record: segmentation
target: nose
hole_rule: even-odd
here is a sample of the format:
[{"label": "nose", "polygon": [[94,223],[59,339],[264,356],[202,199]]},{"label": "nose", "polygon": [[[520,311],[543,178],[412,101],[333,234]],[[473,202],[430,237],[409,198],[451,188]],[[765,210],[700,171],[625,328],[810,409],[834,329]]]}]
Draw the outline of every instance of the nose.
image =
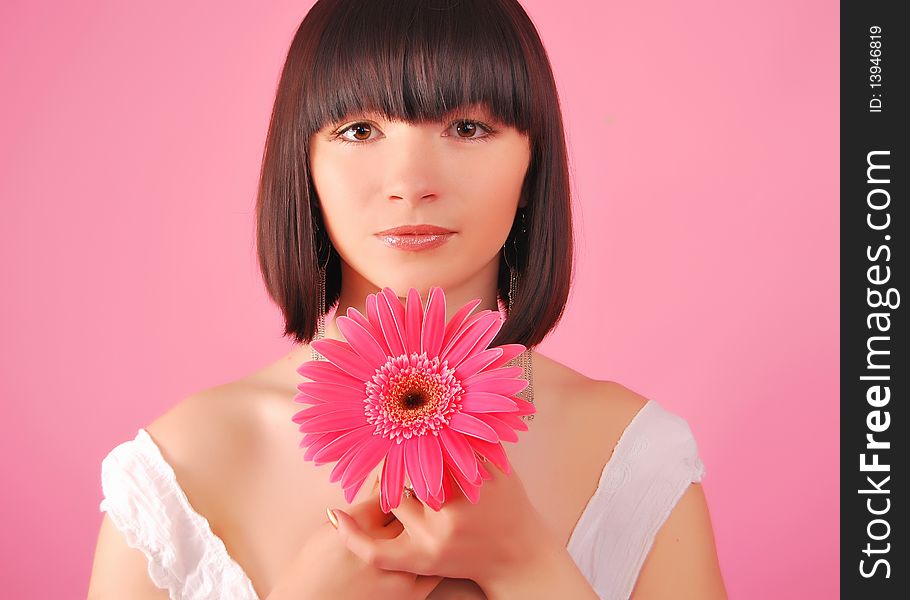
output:
[{"label": "nose", "polygon": [[434,192],[419,193],[419,192],[412,193],[404,192],[399,192],[401,193],[389,194],[389,201],[402,202],[406,202],[416,206],[434,200],[438,197],[438,194]]},{"label": "nose", "polygon": [[423,127],[411,125],[403,125],[394,132],[385,146],[385,157],[384,166],[386,175],[387,199],[396,202],[407,202],[413,205],[417,205],[434,200],[439,197],[442,178],[443,157],[440,156],[440,148],[434,144],[433,136],[438,134],[434,127]]}]

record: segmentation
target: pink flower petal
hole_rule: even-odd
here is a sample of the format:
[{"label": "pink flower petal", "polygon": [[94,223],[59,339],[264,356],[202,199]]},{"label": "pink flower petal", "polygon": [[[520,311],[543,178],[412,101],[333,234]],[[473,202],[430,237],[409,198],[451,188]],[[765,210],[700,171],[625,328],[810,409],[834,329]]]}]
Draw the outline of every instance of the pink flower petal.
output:
[{"label": "pink flower petal", "polygon": [[390,447],[383,466],[380,488],[380,501],[383,512],[387,514],[393,509],[400,505],[404,482],[405,469],[404,462],[404,443],[392,443]]},{"label": "pink flower petal", "polygon": [[[476,504],[479,500],[479,486],[475,485],[469,481],[456,469],[451,469],[450,472],[453,479],[458,487],[464,495],[471,503]],[[480,478],[479,471],[476,478]]]},{"label": "pink flower petal", "polygon": [[312,341],[311,346],[328,360],[350,375],[362,381],[366,381],[370,379],[376,370],[355,352],[350,349],[349,343],[329,338],[324,338]]},{"label": "pink flower petal", "polygon": [[[317,466],[330,462],[339,458],[347,447],[346,445],[340,446],[341,451],[326,453],[324,449],[337,440],[339,436],[349,434],[350,430],[340,432],[329,432],[325,434],[319,439],[312,443],[307,449],[304,455],[304,460],[311,460]],[[335,448],[340,447],[336,445]]]},{"label": "pink flower petal", "polygon": [[448,363],[451,368],[457,368],[465,358],[484,349],[480,345],[481,339],[493,339],[487,335],[492,331],[494,337],[502,325],[500,314],[490,312],[467,328],[461,336],[455,340],[449,350],[442,356]]},{"label": "pink flower petal", "polygon": [[423,309],[420,296],[416,288],[410,288],[407,296],[406,315],[406,341],[408,353],[415,352],[419,353],[422,351],[421,344],[421,335],[423,324]]},{"label": "pink flower petal", "polygon": [[504,322],[500,314],[494,311],[490,316],[491,326],[484,331],[474,344],[469,351],[468,356],[476,354],[486,349],[499,332],[504,324]]},{"label": "pink flower petal", "polygon": [[[462,380],[463,387],[467,387],[490,379],[501,378],[520,378],[523,374],[523,370],[521,366],[515,366],[511,367],[501,367],[491,370],[490,367],[483,371]],[[501,350],[501,345],[495,348]]]},{"label": "pink flower petal", "polygon": [[501,395],[484,392],[467,392],[461,395],[462,409],[465,412],[479,413],[502,412],[517,412],[518,408],[512,398],[506,397]]},{"label": "pink flower petal", "polygon": [[359,451],[361,447],[360,445],[352,445],[346,449],[344,453],[336,462],[329,476],[329,481],[334,483],[340,480],[343,475],[345,470],[353,458]]},{"label": "pink flower petal", "polygon": [[464,390],[472,392],[485,392],[494,393],[506,396],[516,395],[528,387],[529,383],[526,379],[509,379],[489,378],[484,381],[470,385],[463,384]]},{"label": "pink flower petal", "polygon": [[[396,292],[391,287],[385,286],[382,291],[388,301],[390,306],[393,310],[397,322],[404,324],[406,316],[406,309],[405,305],[398,296]],[[407,297],[405,296],[405,301]]]},{"label": "pink flower petal", "polygon": [[343,488],[348,485],[369,475],[370,471],[376,467],[381,459],[386,455],[391,444],[391,440],[377,435],[375,435],[366,440],[359,448],[359,450],[345,469],[341,479]]},{"label": "pink flower petal", "polygon": [[524,420],[521,419],[520,416],[514,413],[497,413],[494,415],[483,415],[494,417],[502,421],[515,430],[522,431],[527,431],[528,427]]},{"label": "pink flower petal", "polygon": [[478,469],[480,473],[482,480],[487,481],[493,478],[488,470],[484,467],[483,463],[478,463]]},{"label": "pink flower petal", "polygon": [[371,294],[367,296],[366,305],[366,315],[367,319],[372,326],[375,332],[382,334],[383,329],[378,311],[378,298],[380,294]]},{"label": "pink flower petal", "polygon": [[440,357],[445,357],[452,349],[469,329],[482,319],[493,313],[493,311],[485,309],[466,318],[463,323],[446,342],[443,346],[443,349],[440,353]]},{"label": "pink flower petal", "polygon": [[427,304],[422,336],[422,349],[428,356],[433,357],[437,356],[441,348],[445,329],[445,317],[446,305],[444,293],[441,287],[435,286],[430,289]]},{"label": "pink flower petal", "polygon": [[498,368],[506,364],[526,350],[526,346],[519,344],[504,344],[496,347],[503,349],[503,355],[489,366],[487,370],[490,370]]},{"label": "pink flower petal", "polygon": [[297,387],[301,394],[318,402],[334,403],[337,402],[348,402],[354,404],[362,404],[366,396],[365,386],[362,383],[359,389],[336,383],[319,381],[317,382],[311,381],[309,382],[301,382]]},{"label": "pink flower petal", "polygon": [[337,433],[333,432],[326,432],[324,433],[308,433],[304,435],[300,443],[299,447],[308,447],[319,439],[324,437],[329,438],[333,438],[337,437]]},{"label": "pink flower petal", "polygon": [[336,438],[325,445],[313,455],[312,459],[315,465],[319,465],[338,460],[350,449],[361,443],[371,435],[374,427],[368,424],[361,427],[339,434],[335,432]]},{"label": "pink flower petal", "polygon": [[522,399],[511,396],[509,397],[516,405],[518,409],[514,414],[521,415],[528,415],[536,413],[536,408],[533,403],[528,402]]},{"label": "pink flower petal", "polygon": [[447,497],[445,494],[445,478],[452,478],[444,473],[448,470],[444,463],[443,468],[443,487],[438,497],[430,496],[429,495],[425,504],[435,511],[439,511],[447,498],[452,498],[452,492]]},{"label": "pink flower petal", "polygon": [[470,446],[479,454],[494,464],[506,474],[511,473],[511,467],[506,453],[501,443],[492,443],[476,438],[466,438]]},{"label": "pink flower petal", "polygon": [[449,427],[455,431],[491,442],[498,442],[499,438],[495,430],[488,424],[478,418],[464,412],[457,412],[452,415],[449,422]]},{"label": "pink flower petal", "polygon": [[428,494],[426,484],[420,464],[418,437],[412,437],[402,442],[405,446],[404,452],[405,464],[407,475],[415,494],[422,502],[426,503]]},{"label": "pink flower petal", "polygon": [[387,362],[388,356],[380,344],[367,329],[355,321],[345,316],[341,316],[336,319],[336,325],[351,347],[368,364],[372,367],[373,372]]},{"label": "pink flower petal", "polygon": [[[444,467],[443,484],[443,494],[444,498],[450,498],[454,497],[456,491],[453,486],[454,480],[450,472],[452,470],[447,467]],[[436,508],[437,512],[440,508]]]},{"label": "pink flower petal", "polygon": [[466,304],[456,312],[450,320],[446,327],[442,345],[443,351],[447,348],[454,337],[459,333],[461,328],[468,316],[482,301],[481,299],[473,299]]},{"label": "pink flower petal", "polygon": [[399,300],[389,288],[385,288],[382,294],[379,294],[377,300],[377,310],[382,327],[382,331],[390,351],[390,356],[395,357],[399,356],[405,353],[406,349],[405,327],[403,315],[400,321],[391,303],[393,303],[400,308],[402,308]]},{"label": "pink flower petal", "polygon": [[301,391],[293,397],[295,403],[315,405],[325,405],[336,406],[341,404],[342,406],[346,404],[350,408],[363,403],[361,402],[353,402],[349,400],[341,401],[340,402],[333,399],[329,399],[324,396],[314,396],[305,391]]},{"label": "pink flower petal", "polygon": [[[346,314],[348,319],[349,318],[361,326],[378,344],[384,357],[389,354],[389,349],[382,334],[379,330],[375,328],[368,318],[363,315],[353,307],[348,307]],[[371,299],[375,307],[375,296],[369,295],[367,305]],[[350,342],[350,341],[345,335],[345,339]]]},{"label": "pink flower petal", "polygon": [[343,371],[333,364],[327,361],[319,360],[312,360],[304,363],[296,370],[299,374],[315,382],[331,382],[357,388],[363,388],[363,381],[356,378]]},{"label": "pink flower petal", "polygon": [[[306,451],[304,455],[304,460],[311,460],[314,454],[320,450],[331,441],[335,439],[337,434],[334,432],[326,432],[328,433],[316,434],[306,434],[300,443],[300,447],[306,447]],[[316,436],[315,439],[306,439],[310,436]]]},{"label": "pink flower petal", "polygon": [[366,479],[368,475],[355,482],[344,488],[344,495],[346,500],[349,504],[352,503],[355,498],[357,493],[362,486]]},{"label": "pink flower petal", "polygon": [[418,437],[418,451],[419,461],[427,489],[428,495],[432,497],[438,497],[442,491],[443,454],[438,437],[431,434]]},{"label": "pink flower petal", "polygon": [[492,414],[488,413],[477,413],[476,418],[482,421],[491,427],[495,431],[498,436],[500,441],[517,442],[519,438],[514,428],[509,425],[499,417],[503,414],[501,413]]},{"label": "pink flower petal", "polygon": [[440,500],[430,497],[432,498],[428,498],[426,505],[433,509],[433,510],[438,512],[441,508],[444,500]]},{"label": "pink flower petal", "polygon": [[446,428],[439,430],[441,445],[444,453],[450,462],[455,465],[460,472],[467,480],[472,481],[477,477],[477,461],[473,451],[465,436]]},{"label": "pink flower petal", "polygon": [[[388,286],[382,288],[382,292],[388,301],[393,313],[395,314],[395,319],[402,327],[401,332],[404,333],[404,323],[406,319],[404,304],[392,288]],[[407,294],[405,297],[405,301],[407,301]]]},{"label": "pink flower petal", "polygon": [[469,377],[474,375],[486,368],[492,362],[502,355],[502,350],[499,348],[489,348],[473,355],[462,362],[456,370],[455,375],[458,379],[463,381]]},{"label": "pink flower petal", "polygon": [[351,429],[364,425],[367,422],[363,408],[353,408],[355,409],[342,408],[340,410],[310,418],[301,424],[299,431],[306,433],[314,433],[336,431]]},{"label": "pink flower petal", "polygon": [[[347,405],[343,403],[331,403],[327,402],[316,404],[298,412],[292,417],[292,421],[296,423],[301,424],[318,416],[334,413],[344,410],[351,410],[358,407],[355,405]],[[361,405],[361,411],[363,410]]]}]

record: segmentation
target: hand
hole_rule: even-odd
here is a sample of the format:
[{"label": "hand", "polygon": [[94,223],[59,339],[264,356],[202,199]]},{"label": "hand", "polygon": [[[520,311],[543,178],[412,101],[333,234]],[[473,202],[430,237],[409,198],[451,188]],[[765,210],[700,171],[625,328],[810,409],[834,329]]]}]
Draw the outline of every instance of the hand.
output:
[{"label": "hand", "polygon": [[[425,600],[443,577],[427,577],[404,571],[386,570],[367,564],[347,549],[338,533],[327,518],[325,523],[307,540],[286,574],[267,597],[271,600],[367,600]],[[390,539],[400,534],[403,528],[402,524],[391,516],[383,513],[379,507],[379,489],[377,484],[369,498],[351,507],[348,519],[357,524],[358,528],[379,539]]]},{"label": "hand", "polygon": [[488,472],[484,467],[493,463],[485,462],[478,465],[485,473],[477,505],[459,494],[447,500],[438,512],[423,504],[415,497],[403,497],[399,507],[391,510],[403,526],[403,532],[389,539],[373,536],[348,514],[337,509],[340,537],[349,549],[367,564],[383,569],[396,571],[407,570],[417,574],[472,579],[483,588],[496,582],[503,573],[520,565],[547,560],[560,546],[529,499],[520,478],[511,467],[508,475],[491,465]]}]

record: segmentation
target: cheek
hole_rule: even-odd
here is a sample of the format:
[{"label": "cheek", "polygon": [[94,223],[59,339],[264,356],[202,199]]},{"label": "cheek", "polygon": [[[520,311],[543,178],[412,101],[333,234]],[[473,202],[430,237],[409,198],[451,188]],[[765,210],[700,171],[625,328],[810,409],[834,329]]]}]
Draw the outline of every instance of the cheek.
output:
[{"label": "cheek", "polygon": [[523,138],[513,134],[507,134],[500,144],[494,141],[489,151],[478,153],[477,162],[470,171],[462,171],[472,173],[478,189],[486,201],[495,203],[496,207],[504,207],[513,214],[519,200],[522,186],[530,161],[530,153],[527,141]]},{"label": "cheek", "polygon": [[503,218],[510,224],[519,202],[527,164],[517,159],[515,152],[504,152],[492,155],[470,169],[464,169],[462,173],[473,173],[471,177],[462,181],[469,186],[470,194],[476,209],[488,214],[492,221],[500,222]]},{"label": "cheek", "polygon": [[[360,226],[369,224],[359,222],[367,214],[362,203],[364,198],[368,198],[371,184],[368,177],[369,172],[350,164],[350,162],[327,157],[323,159],[318,155],[311,158],[310,165],[312,180],[327,228],[331,236],[341,242],[347,236],[355,234]],[[359,176],[351,176],[351,173],[359,173]]]},{"label": "cheek", "polygon": [[352,201],[358,197],[358,186],[364,186],[364,177],[352,177],[350,173],[360,173],[361,171],[344,161],[328,157],[323,158],[318,156],[312,159],[310,163],[310,169],[314,187],[320,200],[326,205],[331,204],[333,205]]}]

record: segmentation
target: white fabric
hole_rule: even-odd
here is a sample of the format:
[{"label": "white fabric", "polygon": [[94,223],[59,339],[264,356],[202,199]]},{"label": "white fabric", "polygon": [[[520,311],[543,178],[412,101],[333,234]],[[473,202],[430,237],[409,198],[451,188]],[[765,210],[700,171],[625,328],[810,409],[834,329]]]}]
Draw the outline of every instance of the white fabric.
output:
[{"label": "white fabric", "polygon": [[692,482],[700,482],[705,473],[692,432],[686,420],[664,408],[654,400],[649,400],[639,411],[625,429],[602,472],[598,486],[578,521],[567,546],[568,551],[602,600],[625,600],[630,597],[642,566],[657,533],[682,495]]},{"label": "white fabric", "polygon": [[[602,472],[597,488],[576,525],[566,549],[602,600],[626,600],[631,594],[641,567],[659,529],[691,482],[700,482],[705,472],[691,430],[684,419],[651,400],[641,408],[624,431]],[[197,600],[221,598],[236,600],[258,600],[253,585],[240,566],[229,556],[221,539],[214,535],[207,520],[192,509],[171,468],[147,432],[139,428],[136,437],[117,446],[102,461],[102,486],[104,498],[99,506],[125,536],[130,547],[138,548],[147,556],[150,579],[160,588],[169,590],[170,600]]]},{"label": "white fabric", "polygon": [[174,473],[147,432],[139,428],[136,438],[116,446],[102,461],[101,478],[104,498],[99,505],[100,510],[107,513],[114,524],[124,535],[129,546],[140,549],[148,558],[148,574],[157,587],[168,590],[170,600],[208,600],[213,599],[258,600],[252,584],[240,566],[229,556],[221,539],[214,535],[207,519],[195,512],[177,481]]}]

